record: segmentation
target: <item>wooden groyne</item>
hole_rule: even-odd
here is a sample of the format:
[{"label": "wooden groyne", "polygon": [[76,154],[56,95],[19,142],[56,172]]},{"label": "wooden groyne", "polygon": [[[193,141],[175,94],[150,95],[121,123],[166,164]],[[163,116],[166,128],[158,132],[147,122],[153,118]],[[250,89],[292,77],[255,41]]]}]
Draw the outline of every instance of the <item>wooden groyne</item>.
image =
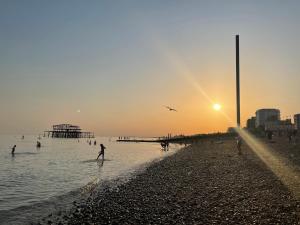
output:
[{"label": "wooden groyne", "polygon": [[159,143],[163,142],[176,143],[182,143],[182,144],[186,143],[190,143],[197,142],[203,140],[216,139],[223,140],[235,137],[237,135],[234,133],[214,133],[212,134],[201,134],[188,136],[184,136],[164,137],[160,137],[153,139],[134,138],[118,139],[117,142],[136,142],[136,143],[140,142]]}]

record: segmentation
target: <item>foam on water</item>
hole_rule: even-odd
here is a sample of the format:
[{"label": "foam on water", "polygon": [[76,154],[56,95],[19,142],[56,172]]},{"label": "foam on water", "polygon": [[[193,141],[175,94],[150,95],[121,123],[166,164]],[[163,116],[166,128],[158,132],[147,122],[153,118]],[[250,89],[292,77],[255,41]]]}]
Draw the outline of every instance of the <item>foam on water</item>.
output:
[{"label": "foam on water", "polygon": [[[77,139],[58,139],[44,138],[40,140],[42,144],[42,148],[38,149],[36,147],[37,136],[26,136],[22,141],[21,136],[0,136],[0,224],[23,224],[31,219],[56,209],[63,208],[71,204],[73,200],[82,197],[96,184],[106,184],[110,180],[129,176],[144,165],[154,160],[160,159],[175,152],[180,146],[170,146],[170,151],[167,152],[161,151],[160,145],[152,143],[118,143],[110,140],[110,138],[96,138],[98,144],[90,146],[85,139],[81,139],[79,143]],[[99,143],[103,143],[107,148],[105,152],[105,161],[95,159],[99,153]],[[11,148],[15,143],[17,146],[14,156],[11,155]]]}]

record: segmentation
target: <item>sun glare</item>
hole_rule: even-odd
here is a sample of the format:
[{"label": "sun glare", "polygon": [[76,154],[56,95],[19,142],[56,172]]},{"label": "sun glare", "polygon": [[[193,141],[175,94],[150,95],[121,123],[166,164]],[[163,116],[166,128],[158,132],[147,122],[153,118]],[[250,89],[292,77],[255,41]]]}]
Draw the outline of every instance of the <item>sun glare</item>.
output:
[{"label": "sun glare", "polygon": [[219,111],[221,109],[221,105],[217,103],[216,102],[213,106],[214,110]]}]

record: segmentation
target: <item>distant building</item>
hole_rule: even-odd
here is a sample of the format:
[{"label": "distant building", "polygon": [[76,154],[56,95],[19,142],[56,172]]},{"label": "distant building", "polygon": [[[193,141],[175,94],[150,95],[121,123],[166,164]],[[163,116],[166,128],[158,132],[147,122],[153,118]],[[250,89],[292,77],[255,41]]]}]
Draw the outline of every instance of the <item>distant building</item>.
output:
[{"label": "distant building", "polygon": [[267,121],[268,122],[272,122],[276,124],[279,120],[280,122],[280,110],[278,109],[260,109],[256,111],[256,115],[255,126],[257,128],[261,127],[264,128]]},{"label": "distant building", "polygon": [[300,130],[300,114],[296,114],[295,113],[294,118],[295,130],[296,128],[299,132]]},{"label": "distant building", "polygon": [[236,133],[236,128],[234,127],[228,127],[227,132],[228,133]]},{"label": "distant building", "polygon": [[255,129],[256,125],[255,127],[256,119],[256,117],[252,117],[248,119],[246,124],[246,128],[250,130],[253,129]]},{"label": "distant building", "polygon": [[294,123],[293,125],[291,119],[285,119],[287,120],[273,121],[266,121],[265,124],[265,129],[266,131],[285,132],[290,132],[294,130]]}]

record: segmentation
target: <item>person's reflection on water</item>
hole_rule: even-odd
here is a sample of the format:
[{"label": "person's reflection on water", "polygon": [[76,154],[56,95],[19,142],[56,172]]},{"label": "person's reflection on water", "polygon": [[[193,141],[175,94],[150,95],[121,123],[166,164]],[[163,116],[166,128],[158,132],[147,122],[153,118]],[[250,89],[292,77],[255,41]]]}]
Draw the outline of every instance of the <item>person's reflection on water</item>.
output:
[{"label": "person's reflection on water", "polygon": [[97,160],[97,163],[99,167],[102,167],[104,163],[104,159],[100,160]]}]

